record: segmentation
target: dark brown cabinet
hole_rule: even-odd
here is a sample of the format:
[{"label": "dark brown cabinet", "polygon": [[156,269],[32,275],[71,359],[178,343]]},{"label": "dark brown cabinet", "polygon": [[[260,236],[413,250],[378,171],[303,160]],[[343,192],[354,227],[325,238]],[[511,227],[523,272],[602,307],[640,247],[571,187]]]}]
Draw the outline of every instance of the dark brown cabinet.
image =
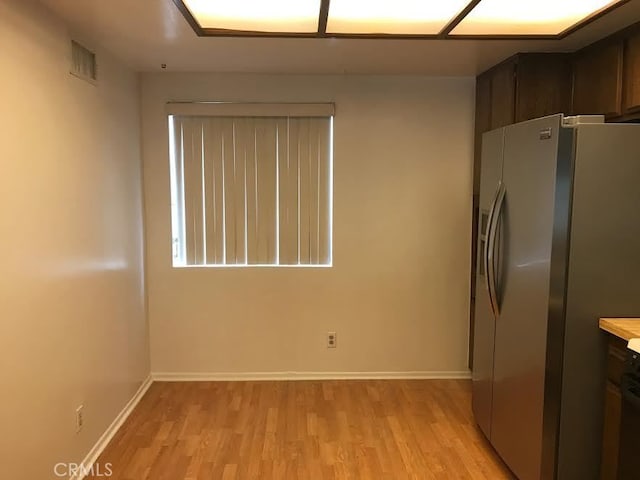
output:
[{"label": "dark brown cabinet", "polygon": [[572,68],[569,55],[563,54],[537,54],[531,53],[524,55],[518,65],[517,80],[517,86],[518,94],[516,100],[515,121],[520,122],[547,115],[559,113],[571,114]]},{"label": "dark brown cabinet", "polygon": [[605,392],[605,403],[601,471],[601,480],[616,480],[618,475],[618,461],[620,442],[620,434],[622,410],[622,397],[620,388],[621,378],[623,373],[626,350],[626,342],[614,336],[609,337],[609,351],[607,367],[607,382]]},{"label": "dark brown cabinet", "polygon": [[505,126],[514,123],[515,113],[516,77],[517,59],[513,59],[498,66],[490,73],[491,83],[490,118],[490,130]]},{"label": "dark brown cabinet", "polygon": [[619,39],[590,47],[577,53],[574,60],[573,109],[573,114],[603,114],[610,119],[622,115],[622,84],[623,62],[623,40]]},{"label": "dark brown cabinet", "polygon": [[628,37],[625,42],[624,65],[623,111],[624,115],[640,111],[640,32],[636,32]]},{"label": "dark brown cabinet", "polygon": [[601,476],[601,480],[617,480],[619,445],[620,426],[621,416],[621,404],[622,402],[620,388],[608,382],[605,394],[605,407],[603,437],[603,446]]}]

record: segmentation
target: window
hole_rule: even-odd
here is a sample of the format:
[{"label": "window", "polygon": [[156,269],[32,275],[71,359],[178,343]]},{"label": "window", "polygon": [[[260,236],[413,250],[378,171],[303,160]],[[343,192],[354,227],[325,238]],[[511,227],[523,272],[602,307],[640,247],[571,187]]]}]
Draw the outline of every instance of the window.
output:
[{"label": "window", "polygon": [[168,104],[169,119],[173,263],[174,267],[197,266],[330,266],[332,262],[332,145],[333,106],[321,104],[311,105],[281,105],[210,103]]}]

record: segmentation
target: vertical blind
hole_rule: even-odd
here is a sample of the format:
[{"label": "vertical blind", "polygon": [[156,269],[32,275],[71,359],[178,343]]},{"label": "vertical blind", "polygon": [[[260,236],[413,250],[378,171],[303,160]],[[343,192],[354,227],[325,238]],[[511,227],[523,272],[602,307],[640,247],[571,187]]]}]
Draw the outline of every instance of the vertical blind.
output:
[{"label": "vertical blind", "polygon": [[332,116],[304,117],[282,116],[275,117],[170,115],[172,174],[172,220],[174,240],[174,265],[331,265],[331,213],[332,193],[331,136]]}]

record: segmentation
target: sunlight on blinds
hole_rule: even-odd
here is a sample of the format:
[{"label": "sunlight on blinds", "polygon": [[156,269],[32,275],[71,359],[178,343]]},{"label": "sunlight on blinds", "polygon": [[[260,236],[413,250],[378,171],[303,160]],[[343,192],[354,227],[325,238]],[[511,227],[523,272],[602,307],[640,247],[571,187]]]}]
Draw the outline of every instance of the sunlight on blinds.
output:
[{"label": "sunlight on blinds", "polygon": [[332,178],[332,117],[216,117],[171,115],[169,119],[171,159],[172,224],[174,248],[174,266],[260,265],[331,266]]}]

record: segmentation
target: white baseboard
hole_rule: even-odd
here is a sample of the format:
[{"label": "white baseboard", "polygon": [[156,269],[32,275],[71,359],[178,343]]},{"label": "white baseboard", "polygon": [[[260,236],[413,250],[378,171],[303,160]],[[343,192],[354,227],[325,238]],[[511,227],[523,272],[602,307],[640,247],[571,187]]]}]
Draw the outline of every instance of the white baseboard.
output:
[{"label": "white baseboard", "polygon": [[147,391],[153,382],[153,378],[150,374],[143,382],[137,391],[98,440],[86,456],[81,464],[84,468],[71,478],[69,480],[83,480],[85,472],[89,473],[89,470],[109,443]]},{"label": "white baseboard", "polygon": [[176,381],[254,381],[281,380],[338,380],[395,379],[470,379],[472,374],[468,371],[426,372],[415,371],[411,372],[255,372],[249,373],[235,372],[202,373],[180,372],[152,372],[152,380],[161,382]]}]

